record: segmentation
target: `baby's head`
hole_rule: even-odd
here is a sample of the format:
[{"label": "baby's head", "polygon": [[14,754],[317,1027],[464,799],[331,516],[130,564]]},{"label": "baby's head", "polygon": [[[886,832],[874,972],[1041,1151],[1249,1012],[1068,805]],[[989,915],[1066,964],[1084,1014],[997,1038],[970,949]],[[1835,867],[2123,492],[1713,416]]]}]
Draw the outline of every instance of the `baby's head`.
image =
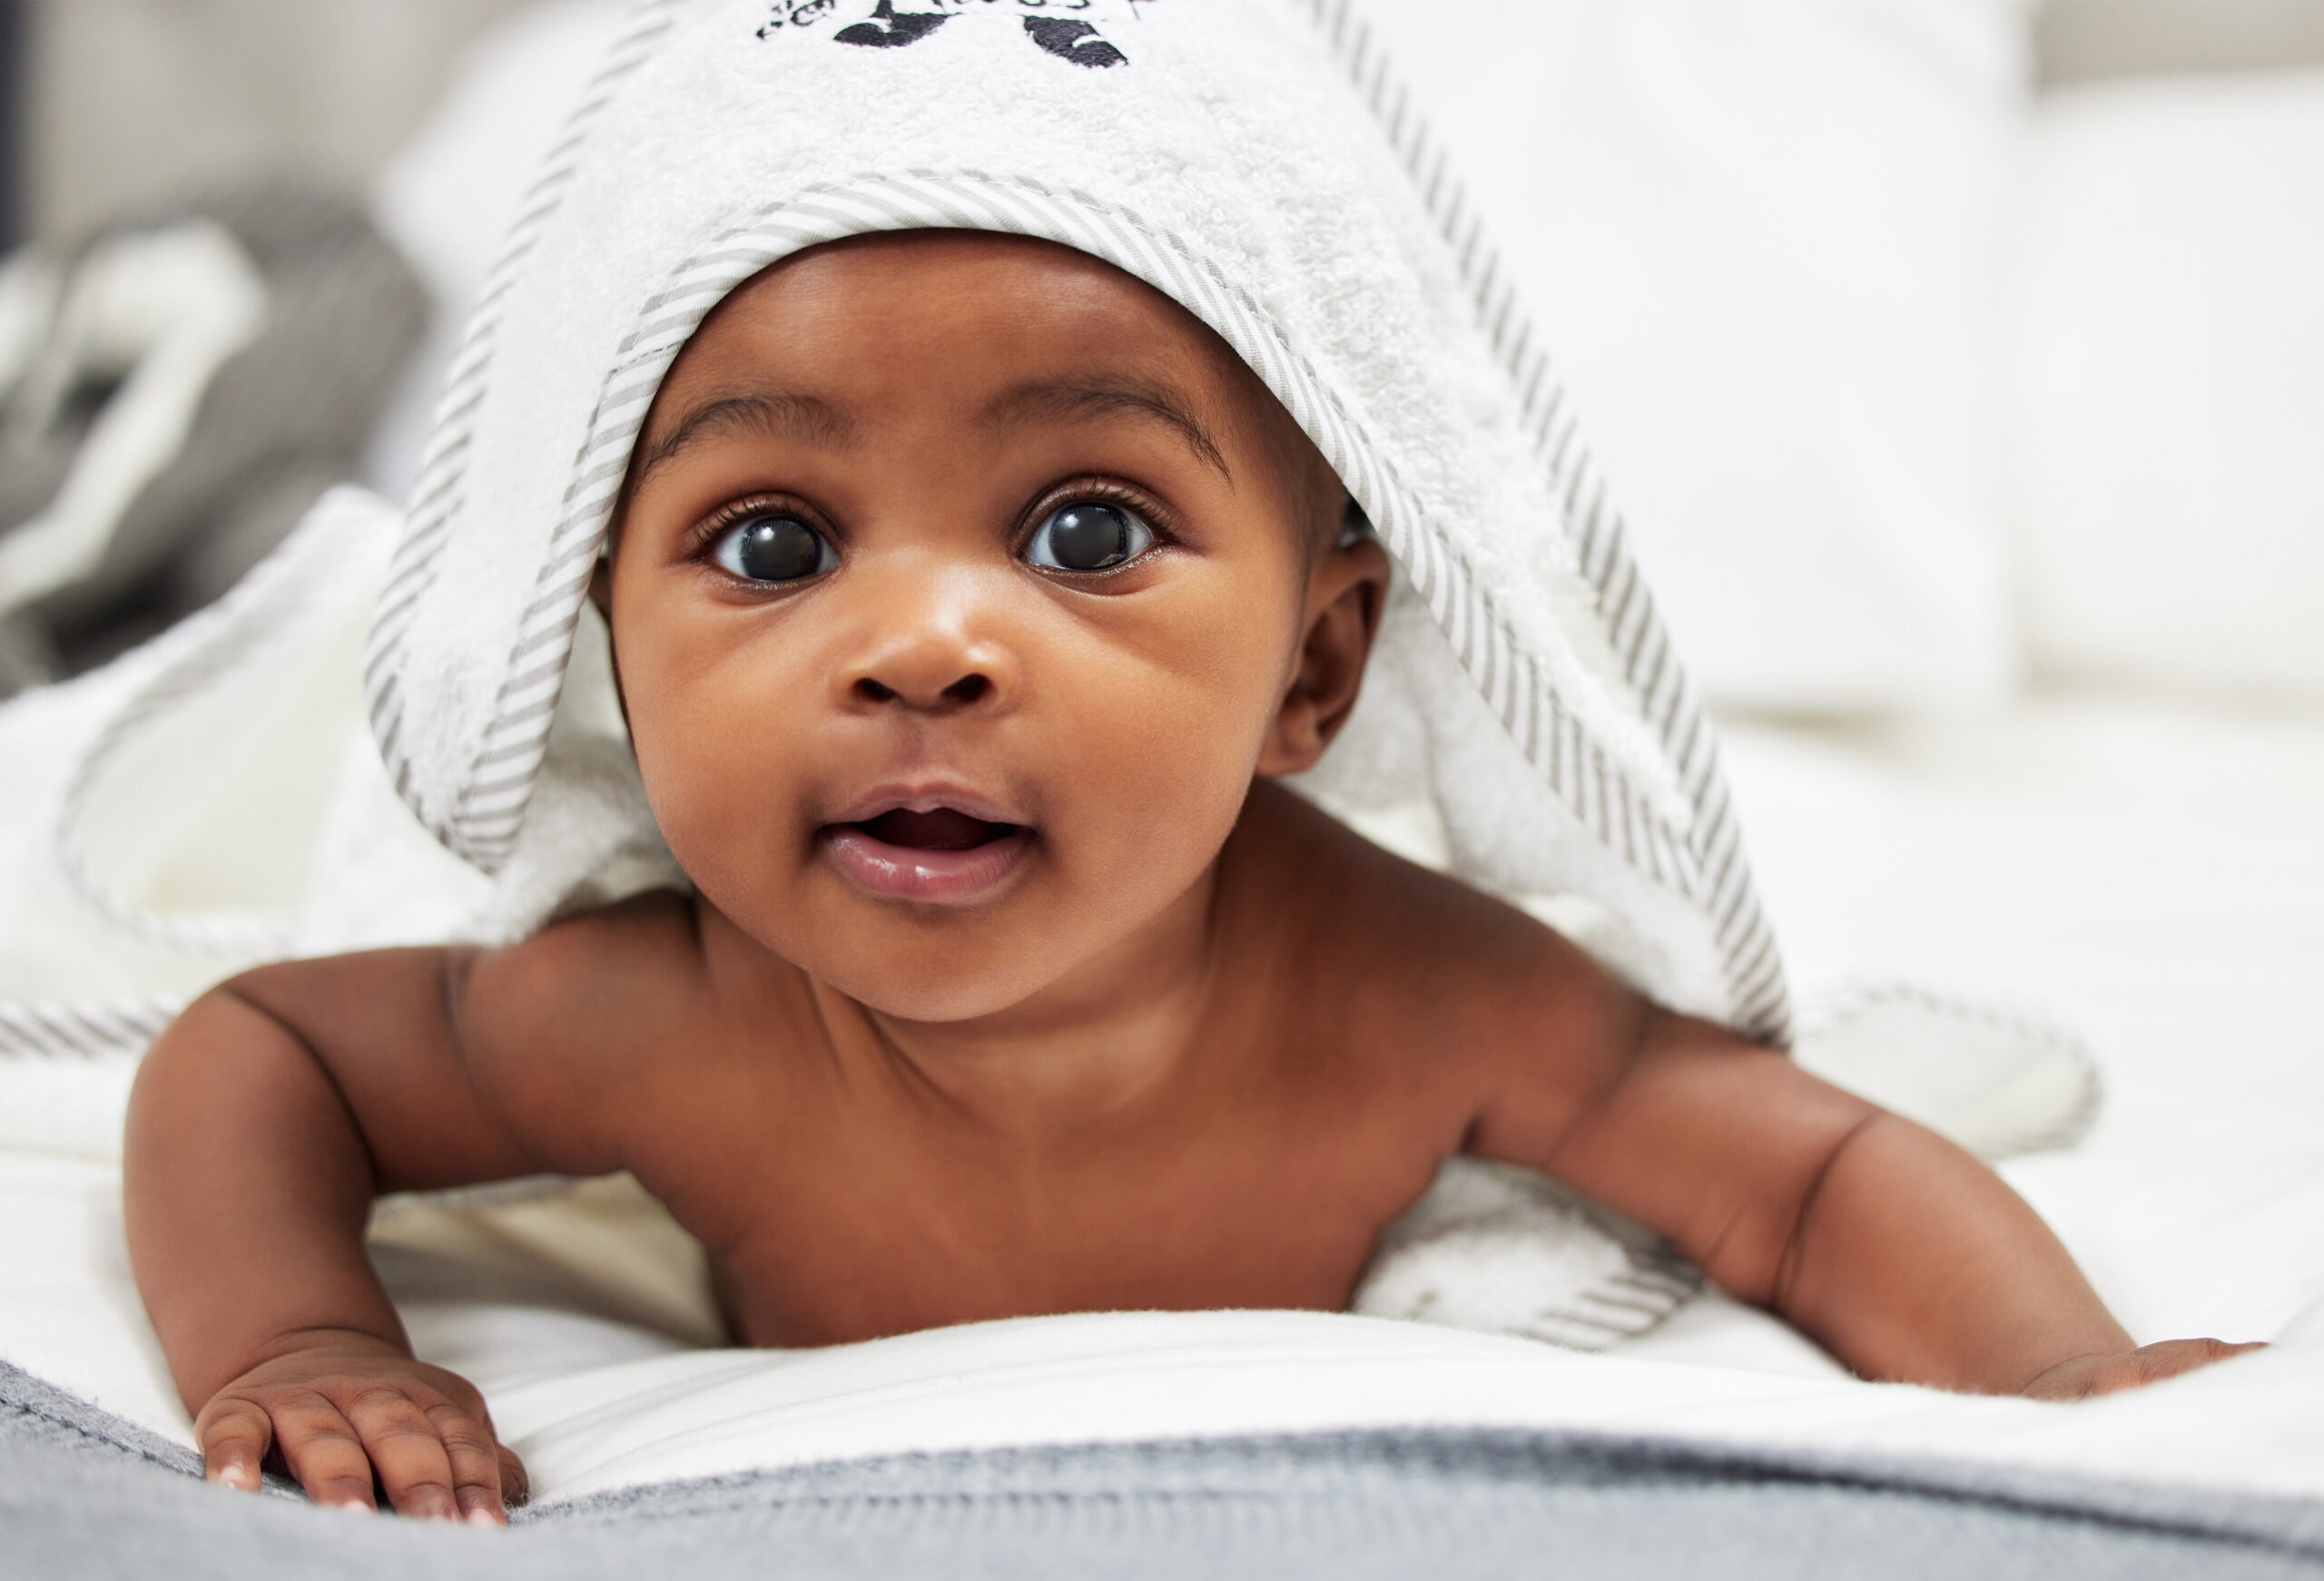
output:
[{"label": "baby's head", "polygon": [[1347,499],[1328,466],[1259,380],[1211,330],[1157,290],[1090,257],[1051,243],[981,232],[920,231],[864,237],[799,253],[734,290],[702,324],[664,380],[633,454],[604,594],[638,763],[661,830],[704,897],[759,941],[845,993],[903,1018],[960,1020],[1018,1004],[1204,904],[1208,873],[1256,776],[1313,765],[1352,708],[1388,580],[1386,556],[1367,538],[1342,534]]}]

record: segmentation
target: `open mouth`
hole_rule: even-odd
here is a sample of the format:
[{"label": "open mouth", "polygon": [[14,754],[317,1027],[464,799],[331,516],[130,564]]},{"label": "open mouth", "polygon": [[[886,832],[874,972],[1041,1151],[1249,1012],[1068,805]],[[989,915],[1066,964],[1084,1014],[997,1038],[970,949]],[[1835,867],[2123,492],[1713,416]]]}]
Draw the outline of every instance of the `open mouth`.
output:
[{"label": "open mouth", "polygon": [[1019,865],[1033,845],[1035,833],[1029,826],[983,819],[952,807],[940,805],[930,809],[892,808],[859,820],[824,826],[824,851],[852,885],[878,898],[943,905],[967,904],[990,896]]},{"label": "open mouth", "polygon": [[942,852],[968,851],[1020,833],[1023,826],[983,820],[946,806],[926,811],[896,809],[848,827],[859,830],[874,841],[907,849]]}]

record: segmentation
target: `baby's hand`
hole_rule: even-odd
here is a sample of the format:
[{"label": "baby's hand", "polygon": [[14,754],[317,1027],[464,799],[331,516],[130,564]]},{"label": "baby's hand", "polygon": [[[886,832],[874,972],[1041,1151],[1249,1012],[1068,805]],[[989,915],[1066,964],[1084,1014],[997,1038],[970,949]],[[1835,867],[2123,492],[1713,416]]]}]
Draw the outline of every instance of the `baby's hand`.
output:
[{"label": "baby's hand", "polygon": [[506,1525],[506,1507],[525,1502],[527,1478],[518,1457],[497,1442],[481,1396],[465,1379],[425,1364],[369,1336],[335,1333],[311,1346],[272,1358],[220,1390],[201,1411],[194,1429],[210,1481],[255,1491],[270,1446],[314,1501],[340,1507],[375,1508],[374,1477],[396,1512],[411,1517]]},{"label": "baby's hand", "polygon": [[2230,1344],[2212,1339],[2162,1341],[2123,1353],[2081,1356],[2053,1366],[2034,1378],[2022,1391],[2030,1398],[2053,1400],[2075,1400],[2150,1384],[2263,1346],[2260,1341]]}]

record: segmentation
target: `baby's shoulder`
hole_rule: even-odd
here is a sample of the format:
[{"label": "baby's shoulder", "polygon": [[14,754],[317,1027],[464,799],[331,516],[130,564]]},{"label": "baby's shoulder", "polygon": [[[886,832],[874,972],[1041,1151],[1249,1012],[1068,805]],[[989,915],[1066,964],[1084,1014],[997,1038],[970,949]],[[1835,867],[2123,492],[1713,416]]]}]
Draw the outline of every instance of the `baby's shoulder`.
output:
[{"label": "baby's shoulder", "polygon": [[1304,1001],[1293,1013],[1313,1017],[1347,1045],[1400,1063],[1417,1061],[1452,1079],[1495,1088],[1509,1082],[1596,1085],[1624,1062],[1636,1043],[1642,1003],[1585,951],[1516,906],[1384,849],[1305,801],[1280,791],[1254,804],[1256,839],[1240,889],[1259,899],[1245,924],[1260,955],[1276,957],[1274,979]]},{"label": "baby's shoulder", "polygon": [[672,890],[653,890],[608,905],[566,914],[512,945],[476,952],[469,971],[478,981],[490,980],[497,990],[586,995],[617,986],[625,995],[653,980],[683,977],[700,955],[694,899]]},{"label": "baby's shoulder", "polygon": [[658,890],[569,916],[510,946],[472,952],[456,967],[451,997],[463,1043],[475,1054],[512,1070],[547,1058],[567,1071],[594,1056],[611,1060],[668,1038],[673,1028],[685,1021],[703,993],[699,932],[691,897]]}]

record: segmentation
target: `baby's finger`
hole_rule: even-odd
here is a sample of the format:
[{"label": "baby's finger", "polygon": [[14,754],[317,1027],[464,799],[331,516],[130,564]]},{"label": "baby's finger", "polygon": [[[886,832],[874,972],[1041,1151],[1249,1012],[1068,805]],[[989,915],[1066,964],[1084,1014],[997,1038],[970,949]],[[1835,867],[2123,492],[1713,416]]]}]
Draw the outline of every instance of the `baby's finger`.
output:
[{"label": "baby's finger", "polygon": [[265,1410],[251,1400],[236,1399],[212,1400],[196,1425],[197,1440],[203,1456],[206,1479],[224,1486],[255,1492],[261,1487],[261,1467],[273,1439],[273,1424]]},{"label": "baby's finger", "polygon": [[497,1444],[487,1424],[447,1402],[428,1411],[448,1457],[458,1512],[464,1520],[507,1525],[507,1512],[503,1503],[501,1468]]},{"label": "baby's finger", "polygon": [[347,1407],[347,1415],[359,1435],[391,1507],[400,1515],[420,1518],[452,1520],[459,1518],[449,1453],[428,1413],[399,1389],[380,1387],[366,1390]]},{"label": "baby's finger", "polygon": [[2186,1373],[2237,1355],[2266,1348],[2261,1342],[2228,1343],[2211,1338],[2157,1342],[2134,1352],[2140,1375],[2132,1381],[2142,1385]]},{"label": "baby's finger", "polygon": [[497,1445],[496,1449],[499,1470],[499,1479],[505,1507],[519,1507],[529,1501],[529,1482],[528,1474],[519,1457],[506,1445]]},{"label": "baby's finger", "polygon": [[290,1473],[314,1503],[334,1507],[375,1511],[373,1466],[353,1425],[328,1401],[316,1395],[311,1402],[278,1408],[275,1413],[276,1445]]}]

